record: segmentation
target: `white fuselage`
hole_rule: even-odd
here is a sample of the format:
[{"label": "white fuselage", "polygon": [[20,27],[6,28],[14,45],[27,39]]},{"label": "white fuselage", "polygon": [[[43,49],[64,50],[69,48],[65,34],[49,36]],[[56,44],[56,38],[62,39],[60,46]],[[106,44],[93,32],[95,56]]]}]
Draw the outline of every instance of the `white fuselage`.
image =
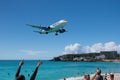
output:
[{"label": "white fuselage", "polygon": [[42,33],[45,34],[46,32],[50,33],[48,32],[58,32],[60,28],[61,29],[64,28],[65,25],[67,25],[67,21],[65,20],[61,20],[49,26],[51,28],[47,31],[44,31],[43,29]]}]

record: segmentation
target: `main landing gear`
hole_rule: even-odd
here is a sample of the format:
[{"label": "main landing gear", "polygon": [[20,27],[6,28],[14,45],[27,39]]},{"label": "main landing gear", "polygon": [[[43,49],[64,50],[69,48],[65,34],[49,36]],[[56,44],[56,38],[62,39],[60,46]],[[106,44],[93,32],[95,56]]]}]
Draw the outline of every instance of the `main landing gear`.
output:
[{"label": "main landing gear", "polygon": [[58,33],[58,32],[56,32],[55,34],[57,37]]}]

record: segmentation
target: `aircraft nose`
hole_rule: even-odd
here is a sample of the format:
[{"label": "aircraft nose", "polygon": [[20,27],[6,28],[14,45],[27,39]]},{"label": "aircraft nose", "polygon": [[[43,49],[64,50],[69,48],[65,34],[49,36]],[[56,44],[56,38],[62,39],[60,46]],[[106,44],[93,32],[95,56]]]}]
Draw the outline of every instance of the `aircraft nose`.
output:
[{"label": "aircraft nose", "polygon": [[68,23],[68,21],[64,20],[65,23]]}]

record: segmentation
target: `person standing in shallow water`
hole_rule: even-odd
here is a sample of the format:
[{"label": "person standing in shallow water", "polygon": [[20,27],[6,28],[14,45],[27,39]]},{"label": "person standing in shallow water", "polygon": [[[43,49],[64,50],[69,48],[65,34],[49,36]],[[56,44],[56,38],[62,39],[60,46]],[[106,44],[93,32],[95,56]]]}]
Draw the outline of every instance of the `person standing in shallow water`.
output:
[{"label": "person standing in shallow water", "polygon": [[[15,75],[15,80],[26,80],[24,75],[19,75],[20,73],[21,68],[24,63],[24,61],[21,61],[19,64],[17,71]],[[42,63],[43,62],[39,61],[30,79],[31,80],[35,80],[38,70],[38,69]]]}]

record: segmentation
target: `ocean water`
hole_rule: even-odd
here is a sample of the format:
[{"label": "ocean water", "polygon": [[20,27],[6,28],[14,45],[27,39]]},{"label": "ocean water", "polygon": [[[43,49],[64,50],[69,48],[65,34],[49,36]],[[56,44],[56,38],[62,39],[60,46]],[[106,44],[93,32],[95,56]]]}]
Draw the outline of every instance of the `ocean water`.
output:
[{"label": "ocean water", "polygon": [[[62,62],[46,61],[44,60],[42,65],[40,67],[36,77],[36,80],[59,80],[65,77],[66,78],[73,77],[82,76],[87,73],[90,74],[96,73],[95,72],[96,68],[100,68],[102,71],[102,73],[106,73],[110,72],[114,73],[116,72],[120,72],[120,63],[114,62]],[[18,68],[19,60],[0,60],[0,80],[14,80],[15,75],[17,68]],[[30,79],[30,75],[29,77],[28,74],[32,74],[35,68],[38,61],[36,60],[26,60],[23,62],[25,62],[23,66],[22,67],[20,74],[24,74],[26,78],[26,80],[29,80]]]}]

